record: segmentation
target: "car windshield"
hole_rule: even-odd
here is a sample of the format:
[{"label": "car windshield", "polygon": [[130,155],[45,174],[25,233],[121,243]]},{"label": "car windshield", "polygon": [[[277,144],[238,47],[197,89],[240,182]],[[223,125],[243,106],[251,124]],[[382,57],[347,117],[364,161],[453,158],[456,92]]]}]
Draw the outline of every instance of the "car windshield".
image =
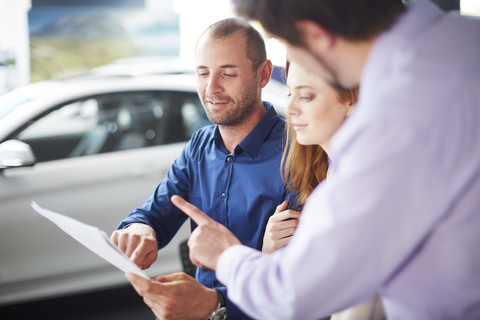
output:
[{"label": "car windshield", "polygon": [[28,102],[32,100],[32,97],[30,97],[26,95],[22,92],[14,91],[8,93],[1,96],[0,97],[0,119],[4,118],[6,116],[11,112],[18,106]]}]

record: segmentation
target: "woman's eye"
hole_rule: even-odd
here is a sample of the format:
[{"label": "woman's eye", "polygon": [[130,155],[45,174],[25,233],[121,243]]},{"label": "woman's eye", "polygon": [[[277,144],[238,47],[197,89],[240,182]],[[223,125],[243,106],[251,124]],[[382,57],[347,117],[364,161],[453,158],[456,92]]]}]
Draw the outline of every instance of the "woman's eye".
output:
[{"label": "woman's eye", "polygon": [[235,74],[225,74],[225,76],[230,77],[234,77],[237,75]]},{"label": "woman's eye", "polygon": [[311,102],[309,101],[313,100],[313,96],[300,96],[300,98],[299,96],[300,100],[307,102]]}]

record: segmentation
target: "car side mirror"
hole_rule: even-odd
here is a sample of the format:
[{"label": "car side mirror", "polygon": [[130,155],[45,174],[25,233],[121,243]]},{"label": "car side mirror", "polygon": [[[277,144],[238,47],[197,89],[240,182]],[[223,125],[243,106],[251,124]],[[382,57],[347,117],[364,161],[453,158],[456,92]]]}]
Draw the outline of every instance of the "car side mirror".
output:
[{"label": "car side mirror", "polygon": [[0,170],[3,169],[15,167],[33,166],[36,161],[34,154],[30,146],[22,141],[16,140],[9,140],[0,144]]}]

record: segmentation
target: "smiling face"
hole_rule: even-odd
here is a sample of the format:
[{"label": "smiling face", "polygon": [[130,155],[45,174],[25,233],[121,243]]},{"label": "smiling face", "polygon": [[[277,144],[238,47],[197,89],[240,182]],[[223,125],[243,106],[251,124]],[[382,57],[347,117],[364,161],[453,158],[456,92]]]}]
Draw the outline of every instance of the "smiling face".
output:
[{"label": "smiling face", "polygon": [[331,138],[340,127],[351,111],[352,105],[344,104],[339,101],[337,91],[323,79],[308,72],[296,63],[291,63],[289,68],[287,82],[291,98],[287,112],[296,135],[297,142],[304,145],[311,145],[316,144],[322,146],[328,154],[328,146]]},{"label": "smiling face", "polygon": [[213,123],[223,126],[237,126],[247,121],[252,109],[261,103],[261,89],[257,73],[252,67],[252,62],[247,58],[246,41],[246,36],[239,30],[224,38],[215,38],[207,34],[202,37],[197,45],[196,56],[197,90],[209,120]]}]

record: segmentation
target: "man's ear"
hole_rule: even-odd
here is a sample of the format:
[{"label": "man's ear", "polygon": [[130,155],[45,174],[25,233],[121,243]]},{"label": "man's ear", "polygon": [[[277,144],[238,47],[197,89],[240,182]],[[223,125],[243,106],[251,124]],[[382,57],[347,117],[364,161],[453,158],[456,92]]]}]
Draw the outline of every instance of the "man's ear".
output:
[{"label": "man's ear", "polygon": [[262,89],[263,88],[267,85],[270,80],[271,74],[272,74],[273,66],[271,61],[267,59],[263,62],[262,63],[258,69],[259,85]]},{"label": "man's ear", "polygon": [[327,50],[331,49],[335,42],[335,36],[330,32],[322,26],[315,22],[311,20],[302,20],[295,22],[295,27],[299,32],[303,42],[310,50],[314,48],[323,52]]}]

